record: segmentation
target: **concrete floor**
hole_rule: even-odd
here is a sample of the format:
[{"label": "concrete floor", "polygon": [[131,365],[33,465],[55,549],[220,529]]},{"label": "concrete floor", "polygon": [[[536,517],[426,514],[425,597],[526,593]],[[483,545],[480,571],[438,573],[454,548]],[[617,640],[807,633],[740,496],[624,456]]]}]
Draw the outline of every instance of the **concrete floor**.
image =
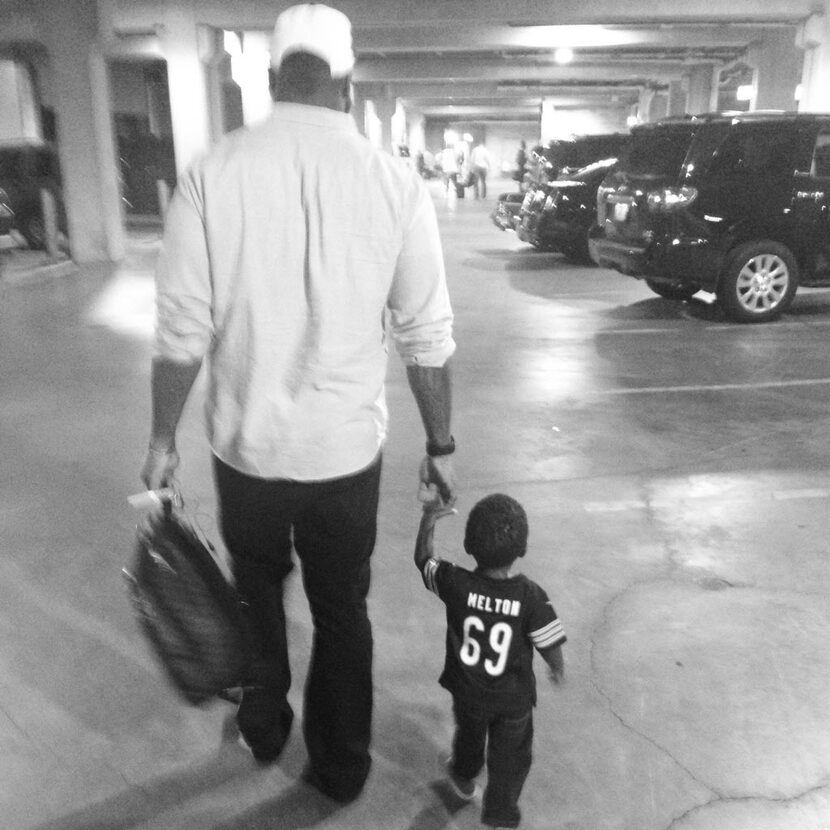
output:
[{"label": "concrete floor", "polygon": [[[566,684],[557,690],[540,682],[534,765],[521,801],[527,830],[827,830],[830,826],[830,541],[830,292],[804,291],[782,322],[753,327],[726,324],[708,303],[674,304],[652,295],[643,284],[608,271],[569,265],[559,255],[537,253],[488,221],[491,202],[446,202],[433,182],[444,237],[459,348],[455,362],[455,427],[462,517],[441,523],[437,543],[443,556],[459,556],[464,514],[482,494],[504,490],[526,504],[532,535],[523,569],[547,587],[569,635]],[[0,481],[0,826],[5,830],[331,830],[468,830],[479,827],[477,808],[451,805],[436,786],[452,729],[448,696],[436,683],[442,660],[443,607],[423,590],[410,559],[419,512],[414,496],[423,435],[399,363],[390,363],[389,396],[393,426],[386,454],[371,609],[376,628],[377,699],[374,770],[363,799],[339,810],[297,781],[305,759],[298,729],[279,764],[262,772],[236,742],[229,704],[186,708],[166,686],[132,619],[119,570],[129,557],[136,518],[125,497],[136,490],[149,421],[148,377],[155,233],[134,235],[129,259],[120,269],[84,268],[72,274],[0,283],[0,424],[4,475]],[[215,507],[197,394],[183,422],[181,483],[192,514],[216,542]],[[288,589],[297,702],[311,633],[309,617],[296,579]]]}]

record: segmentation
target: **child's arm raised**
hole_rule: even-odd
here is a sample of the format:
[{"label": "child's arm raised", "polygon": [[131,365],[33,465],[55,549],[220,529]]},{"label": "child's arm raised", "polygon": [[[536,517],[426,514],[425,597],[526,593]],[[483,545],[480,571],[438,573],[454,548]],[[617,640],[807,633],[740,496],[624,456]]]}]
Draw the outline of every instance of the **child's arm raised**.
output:
[{"label": "child's arm raised", "polygon": [[435,523],[441,517],[458,513],[454,508],[448,507],[439,502],[425,503],[422,515],[415,547],[414,558],[416,567],[422,572],[426,561],[433,556],[434,547],[433,547]]},{"label": "child's arm raised", "polygon": [[550,679],[554,684],[558,685],[564,681],[564,662],[561,650],[561,645],[556,645],[543,649],[539,649],[539,653],[548,665],[549,670],[548,674]]}]

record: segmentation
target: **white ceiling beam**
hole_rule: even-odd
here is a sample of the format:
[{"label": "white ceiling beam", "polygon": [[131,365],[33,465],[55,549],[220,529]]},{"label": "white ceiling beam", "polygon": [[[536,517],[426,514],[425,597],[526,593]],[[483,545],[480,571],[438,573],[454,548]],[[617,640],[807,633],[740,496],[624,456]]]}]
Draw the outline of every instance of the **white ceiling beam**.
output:
[{"label": "white ceiling beam", "polygon": [[502,63],[484,59],[444,58],[434,54],[416,58],[359,60],[355,68],[354,78],[356,82],[415,82],[438,81],[528,81],[562,83],[597,80],[601,78],[623,80],[635,78],[680,78],[690,67],[681,60],[654,62],[614,60],[603,61],[593,64],[573,64],[562,66],[555,64],[552,59],[549,64],[537,62],[523,64],[516,61]]},{"label": "white ceiling beam", "polygon": [[446,101],[452,99],[462,99],[468,102],[494,100],[502,101],[531,96],[535,99],[552,95],[597,96],[618,94],[642,88],[642,83],[616,83],[608,79],[604,81],[600,80],[590,86],[569,84],[548,85],[544,84],[529,84],[521,85],[490,83],[472,83],[447,84],[437,83],[395,83],[387,86],[387,91],[395,97],[408,98],[418,98],[425,101]]},{"label": "white ceiling beam", "polygon": [[[490,51],[528,49],[553,49],[559,46],[567,46],[574,49],[606,47],[657,46],[669,48],[707,47],[740,47],[751,41],[762,39],[772,27],[726,24],[717,25],[661,25],[630,27],[599,25],[548,25],[533,27],[519,27],[476,24],[466,25],[462,36],[451,26],[429,25],[382,27],[356,27],[354,33],[355,48],[358,53],[375,51],[385,53],[420,51],[428,47],[441,52],[466,51]],[[790,29],[795,38],[796,25],[780,24],[773,27]]]}]

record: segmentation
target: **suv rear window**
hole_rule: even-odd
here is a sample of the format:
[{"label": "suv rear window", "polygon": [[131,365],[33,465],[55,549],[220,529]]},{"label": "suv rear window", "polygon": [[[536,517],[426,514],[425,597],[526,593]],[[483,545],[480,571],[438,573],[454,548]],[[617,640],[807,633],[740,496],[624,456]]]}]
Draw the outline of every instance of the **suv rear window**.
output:
[{"label": "suv rear window", "polygon": [[708,171],[713,175],[733,175],[737,173],[745,173],[758,176],[792,174],[795,165],[793,156],[797,145],[793,129],[784,124],[771,127],[767,125],[733,129],[714,153]]},{"label": "suv rear window", "polygon": [[690,124],[651,127],[632,131],[632,139],[622,167],[630,174],[655,174],[666,177],[674,177],[678,176],[695,129],[695,124]]}]

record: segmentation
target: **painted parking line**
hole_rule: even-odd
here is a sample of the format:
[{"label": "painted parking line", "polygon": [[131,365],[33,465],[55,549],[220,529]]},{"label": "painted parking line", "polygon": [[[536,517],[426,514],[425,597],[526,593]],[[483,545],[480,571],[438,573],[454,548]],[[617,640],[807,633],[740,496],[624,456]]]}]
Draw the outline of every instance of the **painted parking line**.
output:
[{"label": "painted parking line", "polygon": [[660,393],[689,393],[713,391],[734,391],[802,387],[810,387],[830,385],[830,378],[814,378],[816,379],[788,380],[749,383],[688,385],[670,386],[658,386],[623,388],[617,389],[595,390],[595,394],[612,396],[629,395],[642,395]]},{"label": "painted parking line", "polygon": [[[677,328],[647,328],[645,329],[601,329],[596,332],[603,336],[617,336],[644,334],[670,334],[677,337]],[[830,321],[818,320],[808,323],[793,323],[789,326],[785,323],[776,324],[776,331],[785,328],[790,330],[794,329],[817,328],[821,326],[830,326]],[[743,325],[730,325],[726,323],[714,326],[703,326],[702,331],[721,332],[746,331],[747,327]]]},{"label": "painted parking line", "polygon": [[[584,511],[588,513],[616,513],[640,510],[669,508],[678,504],[678,500],[657,499],[651,502],[633,499],[623,499],[600,502],[587,502],[583,504]],[[771,491],[770,498],[777,501],[791,501],[830,498],[830,488],[803,488],[798,489]],[[723,494],[708,494],[690,494],[683,497],[680,501],[686,501],[711,498],[724,499]],[[754,503],[758,501],[758,493],[753,493],[751,499]],[[733,499],[729,501],[743,501],[739,498]]]},{"label": "painted parking line", "polygon": [[621,512],[631,510],[645,509],[649,506],[645,501],[632,500],[624,500],[620,501],[596,502],[585,503],[584,508],[586,512],[598,513]]},{"label": "painted parking line", "polygon": [[798,489],[782,491],[775,491],[772,495],[774,499],[779,500],[807,499],[824,498],[830,497],[830,490],[819,488],[814,488],[810,489]]}]

